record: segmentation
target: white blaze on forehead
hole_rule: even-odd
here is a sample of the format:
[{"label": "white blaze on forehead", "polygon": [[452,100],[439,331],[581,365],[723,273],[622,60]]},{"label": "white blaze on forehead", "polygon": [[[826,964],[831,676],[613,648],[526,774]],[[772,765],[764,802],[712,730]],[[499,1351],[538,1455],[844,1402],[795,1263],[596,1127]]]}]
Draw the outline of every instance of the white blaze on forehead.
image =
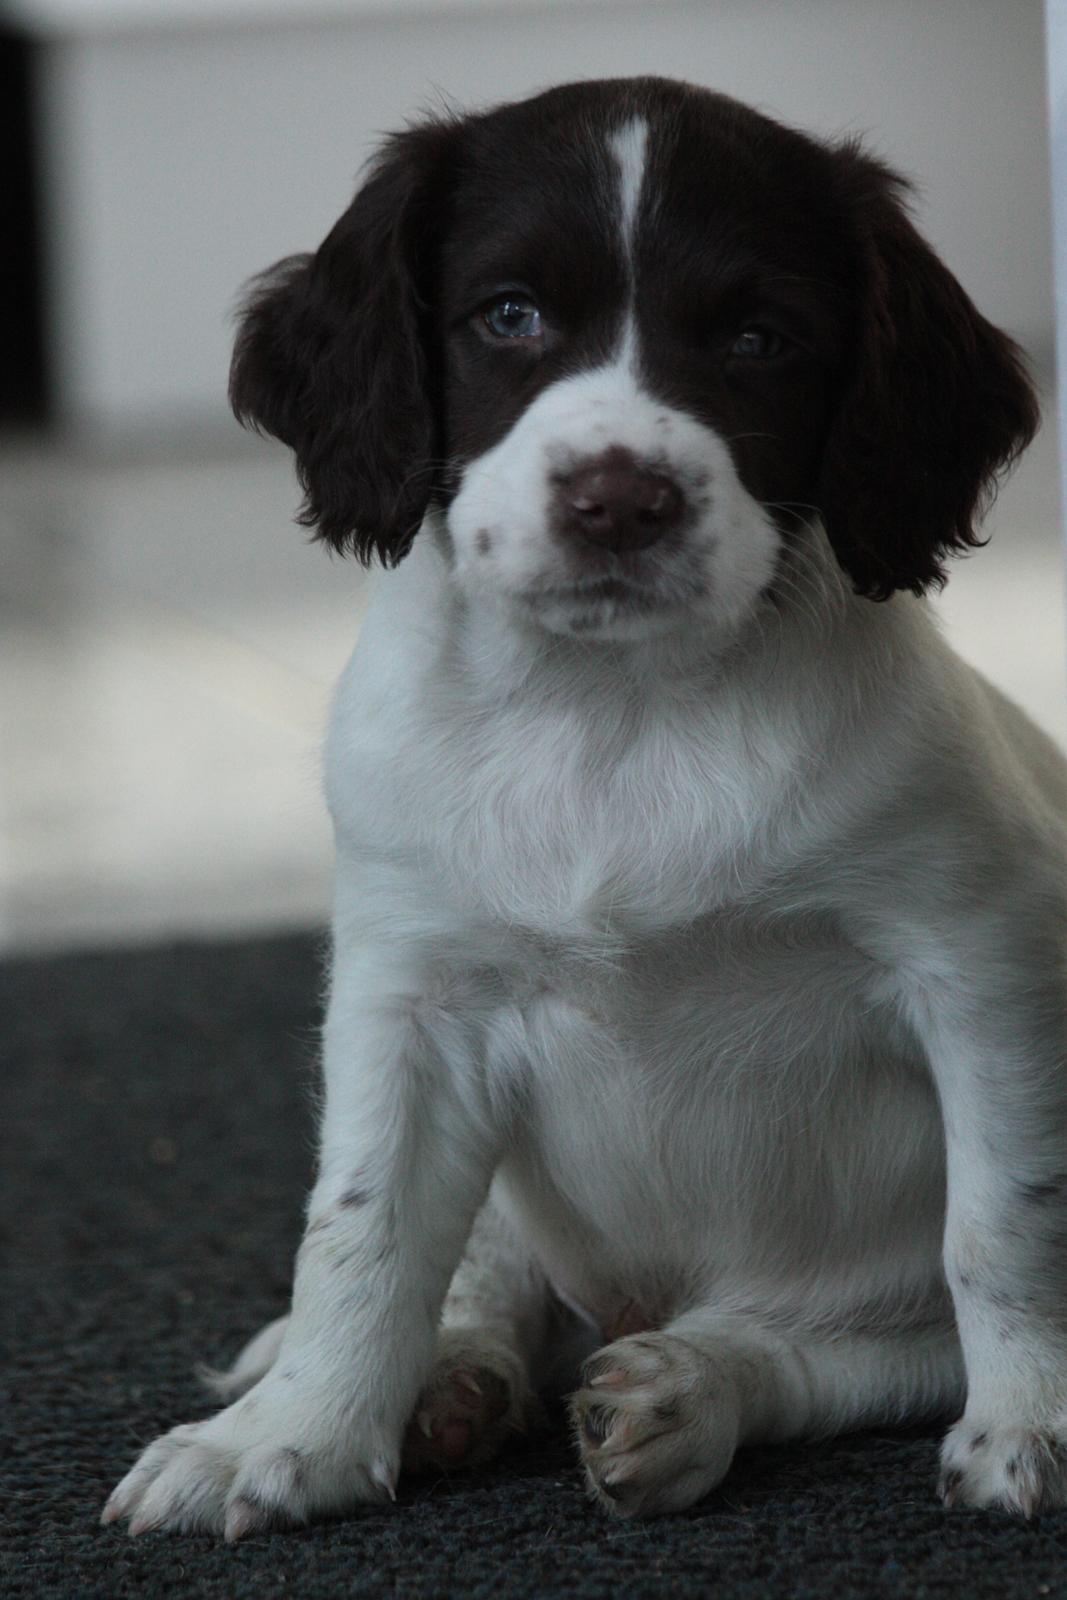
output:
[{"label": "white blaze on forehead", "polygon": [[611,138],[611,150],[620,172],[620,190],[621,234],[628,263],[632,262],[635,225],[644,177],[648,128],[645,119],[635,118],[627,122]]},{"label": "white blaze on forehead", "polygon": [[629,301],[623,326],[620,355],[622,364],[632,372],[636,366],[636,343],[633,311],[634,283],[633,261],[636,223],[645,173],[648,127],[644,118],[633,118],[624,124],[611,137],[610,148],[619,171],[619,198],[620,232],[629,285]]}]

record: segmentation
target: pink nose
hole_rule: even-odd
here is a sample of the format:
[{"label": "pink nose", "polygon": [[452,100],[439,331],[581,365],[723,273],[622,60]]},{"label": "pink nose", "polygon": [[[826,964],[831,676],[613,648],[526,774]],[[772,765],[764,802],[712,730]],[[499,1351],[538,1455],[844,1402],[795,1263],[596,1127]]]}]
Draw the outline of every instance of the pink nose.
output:
[{"label": "pink nose", "polygon": [[686,502],[680,487],[669,477],[645,467],[623,447],[615,447],[584,463],[556,480],[555,529],[564,538],[619,552],[649,547],[681,524]]}]

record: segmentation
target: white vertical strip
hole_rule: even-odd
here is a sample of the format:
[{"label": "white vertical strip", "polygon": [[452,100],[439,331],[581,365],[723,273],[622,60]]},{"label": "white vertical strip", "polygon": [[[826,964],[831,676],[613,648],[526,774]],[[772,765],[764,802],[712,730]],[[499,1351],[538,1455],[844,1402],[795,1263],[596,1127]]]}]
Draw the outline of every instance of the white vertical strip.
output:
[{"label": "white vertical strip", "polygon": [[645,172],[648,127],[644,118],[632,118],[612,136],[611,150],[619,170],[619,198],[620,236],[628,278],[628,304],[624,321],[620,355],[623,366],[636,373],[636,345],[633,303],[635,286],[634,265],[635,231]]},{"label": "white vertical strip", "polygon": [[1054,294],[1056,314],[1056,354],[1061,492],[1061,512],[1066,553],[1067,549],[1067,0],[1046,0],[1046,30],[1050,120],[1054,259]]},{"label": "white vertical strip", "polygon": [[627,260],[632,266],[634,231],[644,178],[648,128],[644,118],[634,118],[617,131],[612,140],[612,151],[620,172],[620,197],[621,235]]}]

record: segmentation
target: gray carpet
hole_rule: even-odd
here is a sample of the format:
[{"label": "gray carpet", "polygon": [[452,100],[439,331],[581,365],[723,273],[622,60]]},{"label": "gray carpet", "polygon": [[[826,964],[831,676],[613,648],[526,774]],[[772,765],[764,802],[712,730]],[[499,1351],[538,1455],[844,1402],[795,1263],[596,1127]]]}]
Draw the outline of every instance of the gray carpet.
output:
[{"label": "gray carpet", "polygon": [[310,937],[13,962],[1,969],[2,1050],[4,1392],[0,1462],[0,1594],[43,1597],[207,1596],[528,1597],[778,1597],[1067,1596],[1067,1512],[1022,1525],[992,1513],[943,1513],[934,1496],[936,1436],[884,1433],[743,1454],[722,1490],[686,1515],[644,1523],[612,1522],[587,1503],[562,1429],[515,1447],[490,1471],[401,1488],[398,1504],[297,1532],[254,1537],[230,1550],[207,1538],[149,1534],[136,1540],[96,1524],[105,1496],[141,1446],[168,1425],[206,1413],[193,1362],[224,1362],[261,1323],[283,1310],[313,1149],[309,1110],[320,980],[318,942]]}]

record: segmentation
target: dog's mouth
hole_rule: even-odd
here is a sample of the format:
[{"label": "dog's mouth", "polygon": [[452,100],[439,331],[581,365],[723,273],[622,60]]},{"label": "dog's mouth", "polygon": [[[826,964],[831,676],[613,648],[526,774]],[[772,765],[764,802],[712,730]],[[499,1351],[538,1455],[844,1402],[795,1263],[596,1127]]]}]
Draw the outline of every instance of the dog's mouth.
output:
[{"label": "dog's mouth", "polygon": [[535,601],[542,599],[550,603],[592,603],[609,602],[646,606],[654,602],[654,595],[650,586],[621,576],[602,575],[578,580],[572,583],[550,586],[534,591],[530,597]]},{"label": "dog's mouth", "polygon": [[525,608],[544,626],[555,632],[610,637],[643,631],[643,627],[667,624],[672,616],[696,604],[707,591],[707,580],[694,574],[677,574],[669,581],[661,574],[654,577],[624,576],[616,573],[577,577],[569,581],[535,585],[519,596]]}]

